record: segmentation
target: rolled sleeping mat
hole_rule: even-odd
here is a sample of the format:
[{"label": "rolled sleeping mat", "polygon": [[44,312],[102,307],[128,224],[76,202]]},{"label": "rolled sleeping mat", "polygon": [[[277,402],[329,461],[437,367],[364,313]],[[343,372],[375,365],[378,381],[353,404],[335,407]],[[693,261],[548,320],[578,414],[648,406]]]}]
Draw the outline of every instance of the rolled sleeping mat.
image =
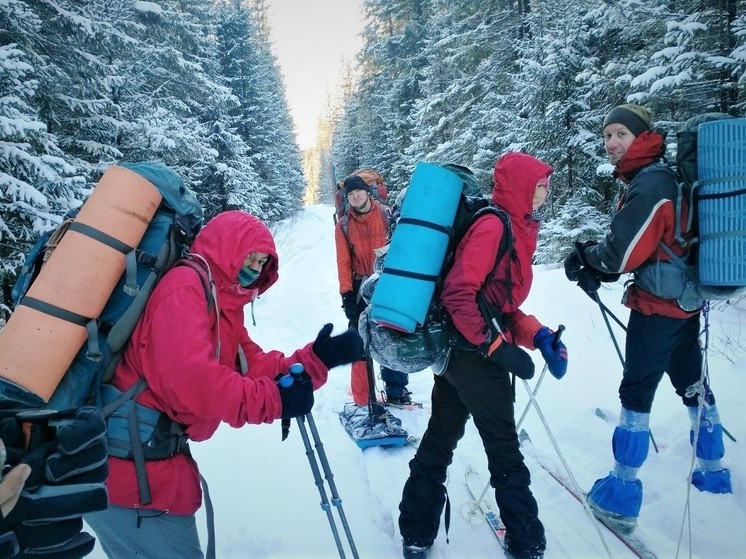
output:
[{"label": "rolled sleeping mat", "polygon": [[697,165],[700,184],[698,189],[697,204],[700,240],[699,253],[699,274],[701,285],[710,287],[733,288],[746,286],[746,117],[705,122],[698,127]]},{"label": "rolled sleeping mat", "polygon": [[377,323],[398,330],[411,333],[424,322],[446,254],[463,185],[457,174],[437,164],[420,162],[416,166],[409,183],[406,196],[402,205],[401,216],[394,231],[382,271],[371,300],[371,318]]},{"label": "rolled sleeping mat", "polygon": [[73,222],[0,333],[0,377],[19,393],[30,392],[29,401],[36,396],[46,403],[87,338],[87,328],[101,313],[125,269],[125,254],[132,252],[142,238],[162,199],[162,195],[154,185],[139,174],[123,167],[111,166],[105,172]]}]

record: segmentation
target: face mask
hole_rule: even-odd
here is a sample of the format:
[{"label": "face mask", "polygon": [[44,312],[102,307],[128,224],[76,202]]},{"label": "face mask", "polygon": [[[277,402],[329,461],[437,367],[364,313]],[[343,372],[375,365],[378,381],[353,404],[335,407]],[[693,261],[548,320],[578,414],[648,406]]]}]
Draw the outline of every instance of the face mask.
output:
[{"label": "face mask", "polygon": [[256,280],[259,276],[260,272],[253,269],[246,265],[243,265],[237,277],[238,282],[242,287],[247,288],[251,286]]}]

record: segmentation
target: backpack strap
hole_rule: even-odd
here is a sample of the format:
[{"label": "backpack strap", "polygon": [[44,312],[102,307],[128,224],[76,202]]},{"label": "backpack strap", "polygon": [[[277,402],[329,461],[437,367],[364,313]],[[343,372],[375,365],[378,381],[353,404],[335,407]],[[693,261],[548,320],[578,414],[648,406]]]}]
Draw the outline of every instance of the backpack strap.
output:
[{"label": "backpack strap", "polygon": [[[694,197],[698,184],[693,184],[688,193],[684,192],[685,183],[680,177],[676,170],[665,160],[662,159],[642,168],[639,174],[650,172],[661,171],[666,173],[673,178],[676,184],[676,198],[674,202],[675,208],[675,226],[674,235],[675,239],[682,247],[686,247],[689,243],[684,237],[684,233],[691,230],[693,224],[694,208]],[[683,200],[686,195],[689,199],[689,213],[686,227],[682,227],[683,205]]]},{"label": "backpack strap", "polygon": [[205,258],[198,254],[194,253],[188,253],[185,257],[176,262],[174,266],[185,266],[194,270],[197,274],[202,284],[207,302],[207,310],[208,314],[214,312],[216,320],[216,359],[220,358],[221,347],[220,328],[220,317],[217,291],[213,277],[208,263]]}]

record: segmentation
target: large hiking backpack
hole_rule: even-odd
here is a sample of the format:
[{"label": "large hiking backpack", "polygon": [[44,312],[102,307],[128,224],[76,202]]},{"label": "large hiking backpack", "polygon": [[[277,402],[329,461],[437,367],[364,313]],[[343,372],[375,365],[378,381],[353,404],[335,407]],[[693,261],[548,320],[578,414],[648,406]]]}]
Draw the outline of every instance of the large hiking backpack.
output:
[{"label": "large hiking backpack", "polygon": [[[202,209],[196,197],[176,174],[160,163],[119,164],[145,179],[159,191],[161,200],[136,248],[118,245],[116,249],[125,254],[125,270],[115,285],[98,316],[76,317],[86,324],[87,338],[67,368],[59,384],[47,402],[32,397],[26,404],[36,407],[40,405],[53,409],[68,409],[87,404],[101,406],[99,388],[110,380],[115,366],[158,280],[169,269],[184,255],[202,225]],[[81,230],[76,219],[96,193],[97,186],[88,200],[79,208],[68,213],[62,225],[42,236],[29,253],[12,293],[15,309],[30,304],[28,294],[46,263],[71,231]],[[84,234],[104,244],[117,244],[114,240],[98,231],[85,229]],[[34,304],[41,312],[55,314],[58,310],[44,305]],[[79,261],[64,262],[69,269],[79,266]],[[64,320],[76,320],[63,314],[58,315]],[[106,270],[98,270],[102,276]]]},{"label": "large hiking backpack", "polygon": [[737,119],[725,113],[706,113],[690,118],[677,135],[676,166],[672,167],[664,164],[666,171],[673,174],[677,180],[678,192],[676,203],[676,239],[683,251],[683,256],[679,256],[661,242],[659,246],[670,258],[670,262],[659,262],[643,267],[636,275],[635,281],[648,291],[665,298],[677,300],[682,309],[692,311],[702,306],[705,300],[725,300],[746,291],[746,118]]},{"label": "large hiking backpack", "polygon": [[[485,214],[497,215],[503,222],[505,230],[494,265],[493,270],[505,254],[512,251],[513,241],[509,214],[482,196],[472,196],[466,193],[475,191],[476,179],[468,168],[452,164],[434,164],[456,177],[460,184],[456,198],[445,196],[437,209],[443,211],[443,200],[450,200],[451,207],[447,214],[453,216],[449,224],[427,221],[428,216],[421,213],[411,218],[409,208],[420,207],[420,180],[413,175],[402,209],[402,213],[390,245],[383,257],[388,258],[396,243],[410,246],[417,252],[428,254],[434,252],[432,245],[424,248],[416,241],[417,229],[426,229],[441,235],[446,243],[441,257],[435,254],[436,272],[433,276],[415,269],[401,269],[384,261],[381,274],[375,273],[361,286],[361,294],[369,305],[361,314],[359,331],[372,357],[381,365],[401,372],[412,373],[429,368],[436,374],[444,372],[456,335],[447,312],[441,307],[440,297],[443,281],[452,267],[457,247],[472,224]],[[428,296],[425,316],[409,331],[402,327],[404,323],[392,324],[386,319],[392,315],[386,312],[380,313],[384,318],[376,318],[375,305],[377,300],[389,305],[401,305],[414,299],[422,300]],[[402,279],[419,292],[415,295],[409,290],[403,295],[395,291],[402,286],[398,279]],[[385,275],[393,276],[395,281],[390,282],[380,281]],[[409,262],[409,255],[405,252],[400,262]],[[426,196],[434,195],[425,186]],[[406,225],[414,227],[407,232]]]},{"label": "large hiking backpack", "polygon": [[[363,168],[355,171],[350,175],[359,175],[368,185],[375,181],[375,188],[370,187],[369,191],[373,199],[385,205],[388,205],[388,188],[385,184],[382,177],[378,172],[371,168]],[[346,215],[349,205],[347,198],[344,194],[343,181],[338,181],[335,196],[335,213],[334,218],[335,224]]]},{"label": "large hiking backpack", "polygon": [[[203,224],[202,209],[196,197],[176,174],[160,163],[121,164],[109,168],[82,206],[68,213],[58,228],[43,235],[29,253],[13,290],[14,315],[29,305],[41,314],[63,323],[73,320],[79,329],[84,326],[87,337],[75,346],[79,349],[70,362],[62,364],[64,374],[49,398],[42,397],[4,378],[0,378],[0,400],[10,400],[25,407],[41,407],[62,410],[88,405],[99,406],[107,420],[108,455],[135,460],[142,503],[150,503],[150,494],[145,473],[144,460],[165,458],[186,450],[186,438],[182,429],[164,414],[136,403],[133,399],[148,386],[143,379],[123,393],[110,383],[114,370],[157,282],[172,267],[182,263],[194,268],[206,288],[206,312],[210,311],[213,294],[209,287],[209,272],[199,263],[185,258],[189,247]],[[49,277],[48,266],[59,261],[61,269],[70,271],[81,264],[77,259],[61,259],[63,246],[74,246],[78,239],[69,237],[72,232],[81,233],[103,252],[124,254],[124,272],[114,277],[113,286],[100,292],[107,294],[99,315],[83,317],[29,296],[38,281],[60,280],[53,275]],[[129,183],[144,179],[147,190],[157,191],[155,208],[135,248],[119,241],[115,237],[80,222],[81,216],[102,211],[101,204],[90,206],[105,185],[113,193],[129,187]],[[111,275],[112,271],[105,267],[122,265],[95,259],[91,263],[92,284],[102,283],[96,277]],[[132,203],[133,193],[117,201],[125,215],[131,213],[127,206]],[[46,332],[47,338],[55,338],[54,332]],[[112,173],[116,180],[110,185]]]}]

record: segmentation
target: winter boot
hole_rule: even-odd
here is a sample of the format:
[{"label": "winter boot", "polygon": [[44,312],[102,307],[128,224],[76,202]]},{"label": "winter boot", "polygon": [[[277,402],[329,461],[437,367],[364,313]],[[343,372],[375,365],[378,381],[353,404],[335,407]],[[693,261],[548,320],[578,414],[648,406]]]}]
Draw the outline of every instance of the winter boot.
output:
[{"label": "winter boot", "polygon": [[403,544],[403,559],[427,559],[430,555],[431,546],[424,547],[413,545],[409,545]]},{"label": "winter boot", "polygon": [[688,407],[691,422],[690,443],[694,445],[695,431],[697,429],[697,442],[696,447],[697,467],[692,473],[692,484],[699,490],[717,494],[732,493],[730,471],[722,466],[721,461],[724,455],[723,432],[717,408],[714,404],[703,408],[700,416],[698,407]]},{"label": "winter boot", "polygon": [[401,407],[414,405],[411,397],[411,393],[406,389],[402,389],[397,396],[393,396],[388,394],[386,396],[386,403],[395,406],[399,406]]},{"label": "winter boot", "polygon": [[618,425],[615,430],[612,442],[615,465],[614,470],[606,477],[596,481],[587,496],[588,503],[597,518],[611,527],[625,533],[631,533],[635,528],[641,506],[643,494],[642,482],[637,478],[637,471],[647,457],[649,442],[649,414],[629,410],[622,408]]},{"label": "winter boot", "polygon": [[544,552],[543,547],[537,547],[533,549],[525,549],[527,548],[518,549],[510,544],[508,539],[503,546],[503,550],[506,557],[510,559],[544,559]]}]

